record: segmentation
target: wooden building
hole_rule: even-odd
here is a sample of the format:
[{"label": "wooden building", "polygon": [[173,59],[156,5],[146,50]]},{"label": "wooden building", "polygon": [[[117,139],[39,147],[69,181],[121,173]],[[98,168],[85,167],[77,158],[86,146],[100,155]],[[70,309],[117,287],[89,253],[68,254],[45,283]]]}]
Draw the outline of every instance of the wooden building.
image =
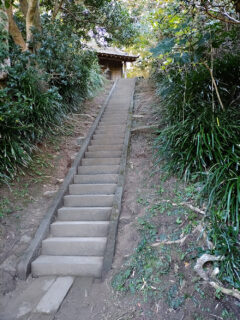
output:
[{"label": "wooden building", "polygon": [[113,80],[120,78],[126,78],[127,64],[127,62],[134,62],[137,60],[138,56],[130,55],[116,48],[108,47],[101,47],[103,48],[98,48],[96,49],[100,65],[104,74],[105,74],[108,79]]}]

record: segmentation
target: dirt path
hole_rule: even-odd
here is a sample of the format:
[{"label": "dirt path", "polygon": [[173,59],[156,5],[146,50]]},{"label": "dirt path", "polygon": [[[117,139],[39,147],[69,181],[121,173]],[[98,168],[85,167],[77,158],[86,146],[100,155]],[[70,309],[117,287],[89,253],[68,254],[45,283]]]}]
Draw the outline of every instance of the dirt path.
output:
[{"label": "dirt path", "polygon": [[[153,167],[153,143],[154,135],[149,134],[132,135],[129,153],[125,188],[114,262],[111,271],[103,282],[97,280],[77,278],[68,295],[54,318],[56,320],[178,320],[189,320],[240,319],[240,304],[237,300],[224,296],[210,288],[208,284],[201,280],[193,269],[197,259],[205,245],[205,241],[199,233],[191,233],[201,222],[202,217],[188,209],[181,206],[172,206],[169,202],[180,203],[184,201],[194,202],[197,191],[190,185],[185,185],[180,181],[173,177],[166,176],[161,162],[158,167]],[[154,113],[154,106],[156,102],[154,98],[154,90],[147,81],[141,81],[137,83],[135,98],[135,115],[134,126],[155,124],[159,120]],[[181,235],[187,236],[187,240],[181,245],[159,245],[160,241],[180,239]],[[5,299],[10,299],[10,293]],[[209,270],[213,269],[208,265]],[[157,247],[152,245],[157,243]]]}]

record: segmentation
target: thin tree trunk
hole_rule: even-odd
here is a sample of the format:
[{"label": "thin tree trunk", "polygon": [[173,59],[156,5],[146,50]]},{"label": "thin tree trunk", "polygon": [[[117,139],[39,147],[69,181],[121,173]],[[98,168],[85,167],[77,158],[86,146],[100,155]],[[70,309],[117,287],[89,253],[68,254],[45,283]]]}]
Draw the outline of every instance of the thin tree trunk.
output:
[{"label": "thin tree trunk", "polygon": [[26,32],[27,48],[29,49],[33,49],[31,48],[30,47],[30,43],[31,43],[33,39],[32,28],[35,27],[39,30],[41,29],[40,19],[39,4],[39,0],[29,0],[28,3],[28,9],[26,17]]},{"label": "thin tree trunk", "polygon": [[28,1],[26,0],[21,0],[19,1],[20,5],[20,9],[23,14],[25,18],[26,19],[28,8]]},{"label": "thin tree trunk", "polygon": [[55,20],[58,13],[64,1],[65,0],[56,0],[55,3],[52,15],[52,19],[50,20],[54,21]]},{"label": "thin tree trunk", "polygon": [[[6,55],[3,60],[4,61],[0,61],[0,82],[5,80],[7,78],[8,74],[6,69],[10,66],[10,59],[8,56],[9,51],[8,34],[9,27],[8,14],[7,16],[5,5],[3,0],[2,3],[0,5],[0,31],[1,35],[3,38],[3,46],[5,50],[6,54]],[[0,86],[1,88],[1,83]]]},{"label": "thin tree trunk", "polygon": [[22,51],[25,51],[26,49],[26,44],[23,38],[22,34],[14,20],[13,15],[12,5],[10,5],[10,7],[6,10],[7,12],[9,23],[9,33],[12,37],[15,43],[21,47]]}]

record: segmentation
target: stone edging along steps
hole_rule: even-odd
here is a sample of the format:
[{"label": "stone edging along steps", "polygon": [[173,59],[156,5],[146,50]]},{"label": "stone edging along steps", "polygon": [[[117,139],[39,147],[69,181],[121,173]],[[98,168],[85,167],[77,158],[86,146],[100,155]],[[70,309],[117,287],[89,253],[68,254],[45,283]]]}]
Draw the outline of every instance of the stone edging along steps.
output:
[{"label": "stone edging along steps", "polygon": [[113,86],[106,101],[88,134],[56,197],[41,223],[32,242],[18,265],[18,277],[25,280],[31,269],[33,276],[54,275],[63,275],[104,277],[111,267],[114,254],[117,229],[121,206],[128,146],[130,134],[131,118],[135,83],[135,79],[119,79]]}]

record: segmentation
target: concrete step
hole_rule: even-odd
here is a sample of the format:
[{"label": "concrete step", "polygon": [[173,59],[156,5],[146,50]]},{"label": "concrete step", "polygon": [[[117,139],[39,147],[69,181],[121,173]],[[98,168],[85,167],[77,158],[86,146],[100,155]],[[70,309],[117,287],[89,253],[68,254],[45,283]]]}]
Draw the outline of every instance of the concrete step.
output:
[{"label": "concrete step", "polygon": [[90,195],[97,194],[103,194],[107,195],[110,194],[114,194],[116,190],[117,184],[71,184],[69,187],[69,194],[73,195],[84,194],[92,194]]},{"label": "concrete step", "polygon": [[124,140],[124,138],[98,138],[96,139],[91,141],[91,145],[109,145],[122,144]]},{"label": "concrete step", "polygon": [[[116,165],[120,164],[120,158],[88,158],[86,159],[82,159],[81,163],[82,163],[83,166],[100,165]],[[98,149],[97,151],[99,151]]]},{"label": "concrete step", "polygon": [[92,165],[90,166],[80,166],[78,169],[78,173],[81,174],[85,175],[88,174],[92,175],[95,174],[117,174],[119,171],[120,166],[118,165],[98,165],[96,166]]},{"label": "concrete step", "polygon": [[127,121],[125,118],[124,120],[120,119],[115,119],[111,120],[101,120],[99,124],[100,125],[116,125],[114,124],[118,125],[122,124],[123,125],[127,123]]},{"label": "concrete step", "polygon": [[48,320],[52,319],[52,316],[49,316],[56,313],[60,307],[63,301],[71,287],[74,281],[74,277],[58,277],[56,280],[46,293],[41,299],[39,303],[37,305],[34,311],[34,314],[31,314],[30,318],[27,319],[29,320],[33,320],[35,319],[40,320],[44,320],[42,319]]},{"label": "concrete step", "polygon": [[96,139],[114,138],[124,138],[125,134],[124,132],[120,133],[118,132],[116,133],[112,132],[108,133],[108,132],[106,133],[98,133],[93,135],[93,139],[95,140]]},{"label": "concrete step", "polygon": [[121,157],[122,153],[121,151],[93,151],[93,152],[88,151],[86,152],[85,153],[85,158],[119,158]]},{"label": "concrete step", "polygon": [[58,221],[51,224],[51,235],[54,237],[106,237],[108,232],[109,222],[107,221]]},{"label": "concrete step", "polygon": [[106,129],[104,130],[113,129],[126,129],[126,125],[117,124],[115,125],[104,125],[98,124],[100,125],[96,128],[101,129]]},{"label": "concrete step", "polygon": [[118,144],[120,145],[98,145],[90,146],[88,147],[88,151],[121,151],[123,147],[123,144]]},{"label": "concrete step", "polygon": [[108,127],[114,125],[121,125],[125,126],[127,125],[127,121],[113,120],[115,121],[102,121],[99,123],[99,127],[104,126],[104,127],[106,126]]},{"label": "concrete step", "polygon": [[83,175],[75,175],[74,178],[74,183],[112,183],[117,183],[118,181],[118,174],[89,174],[85,175],[81,174]]},{"label": "concrete step", "polygon": [[110,115],[112,116],[108,115],[104,116],[101,118],[100,123],[104,122],[113,121],[126,122],[128,117],[127,113],[126,115]]},{"label": "concrete step", "polygon": [[122,120],[127,120],[128,116],[127,114],[125,115],[104,115],[101,119],[101,121],[112,121],[119,120],[124,121]]},{"label": "concrete step", "polygon": [[114,195],[66,195],[68,196],[64,196],[64,206],[69,207],[111,207],[113,204]]},{"label": "concrete step", "polygon": [[120,130],[118,129],[97,129],[95,132],[95,134],[116,134],[114,135],[119,134],[124,134],[126,130],[125,129],[125,128]]},{"label": "concrete step", "polygon": [[48,238],[42,241],[42,255],[59,256],[103,256],[105,250],[107,238],[105,237],[55,237],[51,238]]},{"label": "concrete step", "polygon": [[98,257],[76,256],[45,256],[41,255],[36,260],[32,262],[32,273],[34,277],[52,275],[62,276],[60,275],[69,276],[82,276],[100,277],[102,268],[103,261],[103,257]]},{"label": "concrete step", "polygon": [[112,209],[111,207],[82,207],[78,208],[74,207],[63,207],[58,210],[58,221],[108,221],[111,213]]}]

